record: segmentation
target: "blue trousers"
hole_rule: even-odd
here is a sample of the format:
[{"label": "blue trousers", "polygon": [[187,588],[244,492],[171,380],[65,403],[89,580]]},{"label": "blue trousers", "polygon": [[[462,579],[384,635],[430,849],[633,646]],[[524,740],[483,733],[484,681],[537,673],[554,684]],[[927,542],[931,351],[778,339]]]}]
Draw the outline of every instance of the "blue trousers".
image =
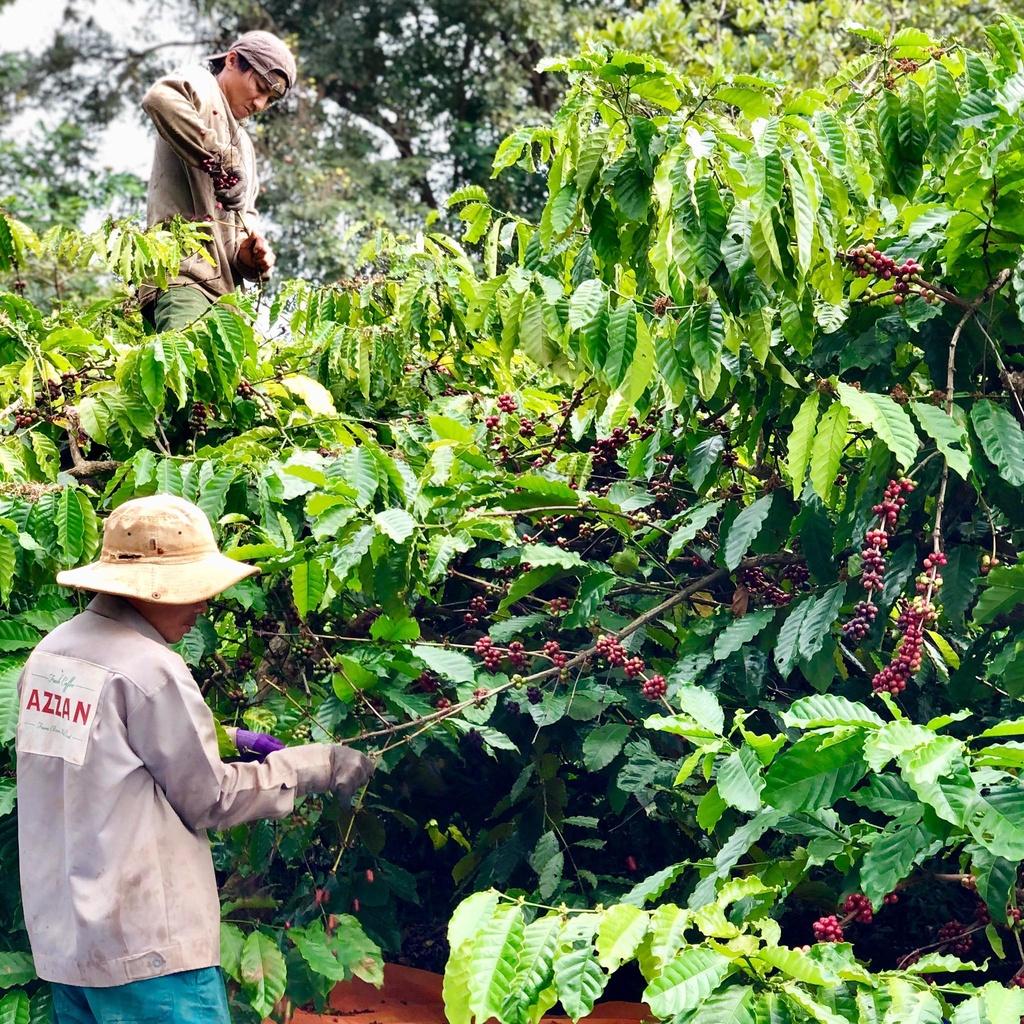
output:
[{"label": "blue trousers", "polygon": [[222,972],[218,967],[209,967],[103,988],[52,984],[54,1024],[231,1024]]}]

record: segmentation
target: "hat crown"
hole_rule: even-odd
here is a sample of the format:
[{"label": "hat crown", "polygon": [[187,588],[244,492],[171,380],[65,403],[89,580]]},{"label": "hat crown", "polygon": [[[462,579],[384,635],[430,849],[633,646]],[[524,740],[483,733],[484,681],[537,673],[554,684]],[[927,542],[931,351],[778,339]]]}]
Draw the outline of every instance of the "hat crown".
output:
[{"label": "hat crown", "polygon": [[209,521],[201,509],[190,502],[172,495],[156,495],[126,501],[111,513],[105,522],[101,555],[101,562],[172,561],[194,559],[199,556],[218,553],[218,549]]},{"label": "hat crown", "polygon": [[263,74],[278,71],[284,75],[287,89],[293,88],[296,80],[297,72],[295,59],[286,43],[274,34],[261,30],[253,30],[242,34],[230,47],[243,56]]}]

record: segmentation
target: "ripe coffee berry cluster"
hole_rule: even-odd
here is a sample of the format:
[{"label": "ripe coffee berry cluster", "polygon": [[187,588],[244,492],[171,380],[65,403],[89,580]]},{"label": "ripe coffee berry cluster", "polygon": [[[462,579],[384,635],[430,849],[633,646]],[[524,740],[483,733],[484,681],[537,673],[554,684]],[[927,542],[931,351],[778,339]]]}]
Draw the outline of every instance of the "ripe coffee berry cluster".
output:
[{"label": "ripe coffee berry cluster", "polygon": [[596,641],[596,650],[598,655],[606,660],[613,667],[624,665],[627,659],[627,653],[617,639],[602,634]]},{"label": "ripe coffee berry cluster", "polygon": [[31,409],[18,413],[15,417],[15,428],[22,428],[29,427],[39,421],[40,417],[38,413],[35,409]]},{"label": "ripe coffee berry cluster", "polygon": [[568,655],[561,651],[559,642],[553,640],[545,642],[543,649],[545,655],[549,657],[554,665],[559,668],[564,667],[568,661]]},{"label": "ripe coffee berry cluster", "polygon": [[475,614],[484,615],[488,614],[488,607],[485,598],[478,595],[472,598],[469,603],[469,610]]},{"label": "ripe coffee berry cluster", "polygon": [[764,604],[775,607],[787,605],[792,600],[792,595],[785,591],[766,575],[760,567],[750,567],[740,571],[738,575],[739,582],[747,589],[751,596],[757,598]]},{"label": "ripe coffee berry cluster", "polygon": [[880,516],[884,525],[890,528],[896,524],[900,513],[906,503],[905,495],[914,491],[915,485],[912,480],[904,478],[897,480],[891,480],[887,486],[883,496],[883,500],[872,508],[873,513]]},{"label": "ripe coffee berry cluster", "polygon": [[940,943],[945,943],[948,951],[957,956],[962,957],[968,955],[973,947],[973,936],[965,933],[967,927],[957,919],[951,919],[938,929],[937,938]]},{"label": "ripe coffee berry cluster", "polygon": [[643,659],[637,656],[634,656],[627,659],[622,666],[625,674],[627,678],[633,678],[643,673],[645,668],[645,663]]},{"label": "ripe coffee berry cluster", "polygon": [[641,694],[649,700],[659,700],[667,693],[667,682],[664,676],[659,674],[655,674],[646,679],[641,687]]},{"label": "ripe coffee berry cluster", "polygon": [[509,393],[503,393],[498,396],[497,403],[499,410],[504,413],[510,414],[516,411],[517,407],[517,402],[514,396]]},{"label": "ripe coffee berry cluster", "polygon": [[208,157],[202,162],[202,168],[213,180],[214,188],[218,191],[224,191],[232,188],[239,183],[239,176],[232,171],[224,171],[220,158]]},{"label": "ripe coffee berry cluster", "polygon": [[255,389],[249,381],[244,378],[242,378],[237,386],[236,393],[239,397],[248,399],[253,397],[255,393]]},{"label": "ripe coffee berry cluster", "polygon": [[802,562],[796,562],[789,565],[784,568],[782,574],[783,578],[790,581],[797,587],[801,587],[808,583],[810,574],[806,563]]},{"label": "ripe coffee berry cluster", "polygon": [[904,603],[896,625],[902,634],[893,660],[872,678],[872,687],[875,692],[888,692],[895,695],[904,691],[909,680],[920,669],[925,625],[935,617],[930,605],[927,612],[922,598],[915,598],[913,602]]},{"label": "ripe coffee berry cluster", "polygon": [[511,641],[508,646],[507,653],[508,659],[515,669],[520,670],[526,667],[528,659],[523,643],[519,641]]},{"label": "ripe coffee berry cluster", "polygon": [[418,690],[424,693],[435,693],[439,688],[439,682],[436,676],[431,671],[425,671],[415,680],[415,685]]},{"label": "ripe coffee berry cluster", "polygon": [[816,942],[842,942],[844,937],[842,926],[838,918],[834,915],[824,916],[813,922],[812,928]]},{"label": "ripe coffee berry cluster", "polygon": [[555,615],[563,614],[569,611],[570,601],[568,597],[564,596],[559,596],[551,599],[548,603],[548,609],[550,614]]},{"label": "ripe coffee berry cluster", "polygon": [[919,294],[927,303],[937,302],[938,298],[934,290],[919,278],[922,266],[912,259],[907,259],[901,264],[877,249],[873,242],[863,246],[840,255],[853,269],[857,277],[864,278],[874,276],[883,281],[893,280],[892,290],[895,304],[902,304],[909,293]]},{"label": "ripe coffee berry cluster", "polygon": [[493,640],[489,636],[485,636],[478,639],[474,646],[474,652],[483,659],[485,669],[492,672],[496,671],[500,666],[503,659],[503,651],[495,645]]},{"label": "ripe coffee berry cluster", "polygon": [[594,466],[599,466],[614,460],[618,451],[629,443],[629,435],[623,427],[616,427],[608,437],[597,438],[589,450],[593,457]]},{"label": "ripe coffee berry cluster", "polygon": [[519,435],[525,438],[535,436],[535,425],[533,420],[528,417],[521,417],[520,420]]},{"label": "ripe coffee berry cluster", "polygon": [[500,416],[494,415],[489,415],[484,419],[485,426],[488,431],[492,431],[497,429],[501,422]]},{"label": "ripe coffee berry cluster", "polygon": [[893,659],[872,681],[874,692],[886,691],[895,694],[903,691],[910,678],[921,668],[925,628],[939,616],[931,599],[932,594],[942,586],[942,578],[938,570],[947,563],[947,557],[942,553],[937,551],[923,560],[924,571],[917,577],[916,586],[918,594],[912,601],[904,603],[896,625],[902,634]]},{"label": "ripe coffee berry cluster", "polygon": [[866,531],[861,552],[861,581],[868,594],[867,599],[858,603],[853,616],[842,628],[845,637],[855,642],[863,640],[867,635],[878,614],[878,609],[873,600],[874,592],[882,589],[886,565],[886,553],[888,549],[888,539],[898,522],[900,514],[906,503],[906,495],[913,491],[915,485],[911,480],[904,478],[890,480],[884,492],[882,501],[872,507],[872,511],[878,518],[878,522]]},{"label": "ripe coffee berry cluster", "polygon": [[206,434],[206,424],[209,417],[209,410],[204,402],[198,401],[193,403],[190,414],[189,425],[196,434]]},{"label": "ripe coffee berry cluster", "polygon": [[873,912],[870,900],[864,895],[860,893],[854,893],[847,896],[843,904],[843,910],[847,915],[851,915],[851,919],[859,923],[870,924],[873,920]]}]

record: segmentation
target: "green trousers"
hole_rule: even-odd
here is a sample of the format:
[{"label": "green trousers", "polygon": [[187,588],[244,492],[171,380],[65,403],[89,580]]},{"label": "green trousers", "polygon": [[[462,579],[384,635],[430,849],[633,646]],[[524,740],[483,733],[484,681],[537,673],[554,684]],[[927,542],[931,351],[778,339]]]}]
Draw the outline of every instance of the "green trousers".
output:
[{"label": "green trousers", "polygon": [[212,304],[211,300],[198,286],[178,285],[160,293],[155,302],[147,305],[143,311],[143,316],[160,332],[181,329],[201,317]]},{"label": "green trousers", "polygon": [[209,967],[103,988],[52,984],[54,1024],[231,1024],[223,978],[220,968]]}]

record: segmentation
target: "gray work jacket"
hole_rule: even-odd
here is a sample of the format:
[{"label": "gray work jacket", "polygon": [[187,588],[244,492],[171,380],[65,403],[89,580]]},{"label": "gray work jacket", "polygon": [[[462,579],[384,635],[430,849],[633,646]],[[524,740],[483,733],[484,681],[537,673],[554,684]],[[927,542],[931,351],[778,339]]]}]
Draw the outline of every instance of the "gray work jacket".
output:
[{"label": "gray work jacket", "polygon": [[37,972],[45,981],[103,987],[219,964],[219,901],[206,828],[218,829],[259,818],[279,818],[291,812],[297,795],[325,791],[331,786],[331,745],[311,744],[271,753],[263,763],[223,763],[219,756],[213,718],[186,664],[127,600],[101,594],[80,614],[53,630],[32,653],[19,680],[19,721],[17,731],[17,784],[21,884],[25,918]]}]

